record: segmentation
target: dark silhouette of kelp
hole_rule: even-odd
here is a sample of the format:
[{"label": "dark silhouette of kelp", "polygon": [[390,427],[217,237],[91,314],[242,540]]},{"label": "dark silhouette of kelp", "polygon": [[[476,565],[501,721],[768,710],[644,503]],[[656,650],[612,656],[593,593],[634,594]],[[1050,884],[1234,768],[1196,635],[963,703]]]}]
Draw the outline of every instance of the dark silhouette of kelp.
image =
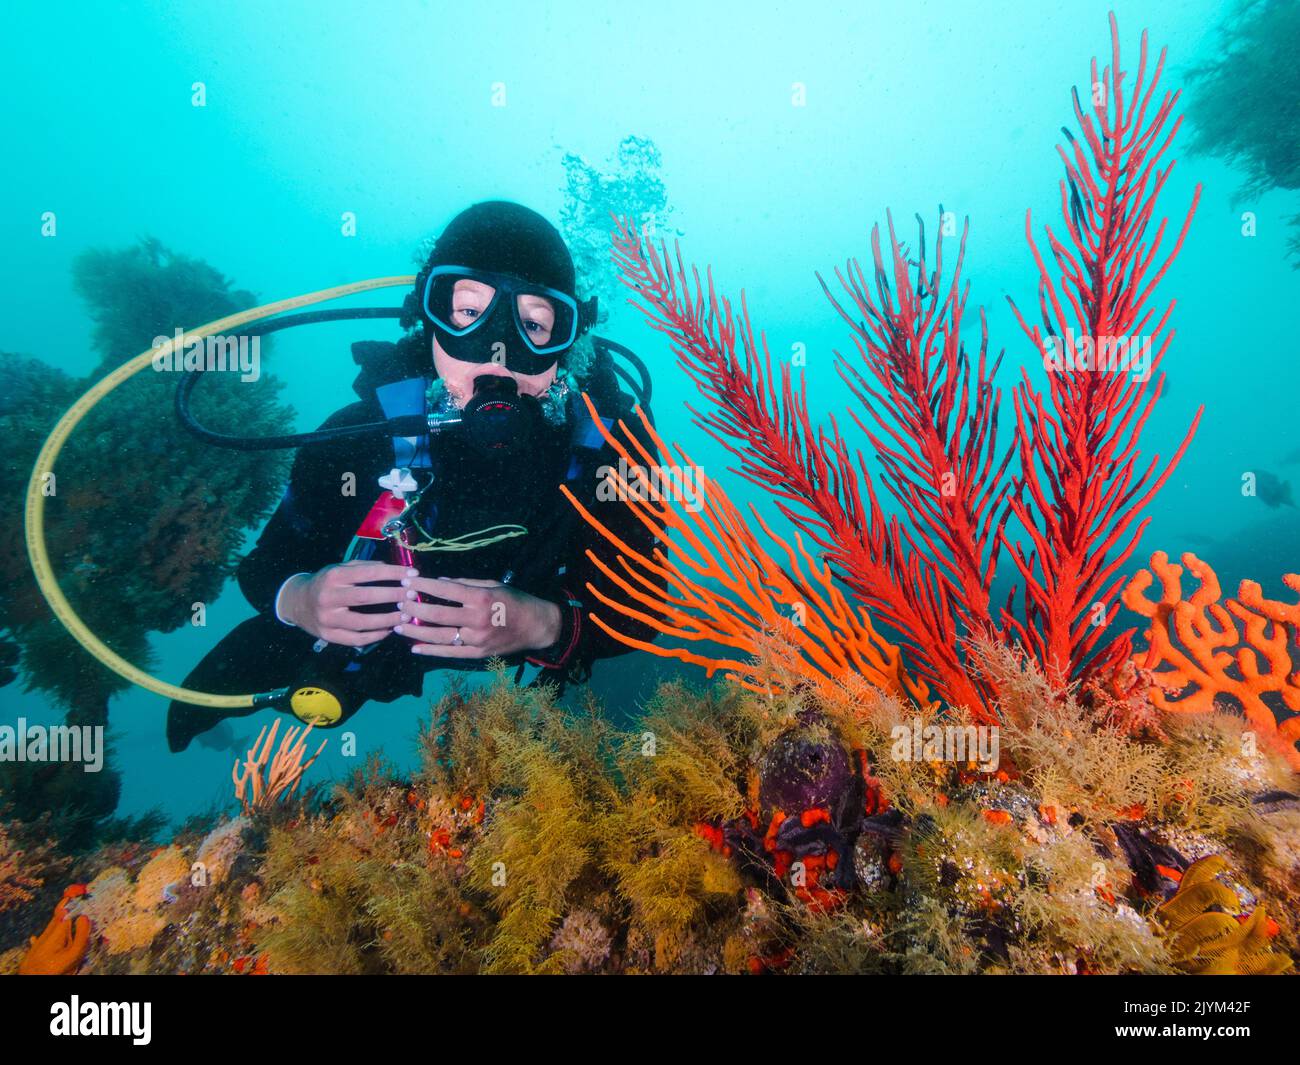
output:
[{"label": "dark silhouette of kelp", "polygon": [[[1241,0],[1232,17],[1222,24],[1215,56],[1191,72],[1188,114],[1195,127],[1192,150],[1221,157],[1244,170],[1246,178],[1239,196],[1250,200],[1274,189],[1293,190],[1300,188],[1300,111],[1295,102],[1300,96],[1300,70],[1295,61],[1295,50],[1300,38],[1300,3],[1295,0]],[[1300,213],[1289,219],[1295,231],[1288,243],[1296,268],[1300,268]]]},{"label": "dark silhouette of kelp", "polygon": [[[149,634],[170,632],[192,622],[196,605],[214,601],[234,567],[246,533],[263,519],[278,497],[286,470],[283,458],[217,451],[184,434],[172,413],[175,373],[143,372],[116,390],[79,425],[60,458],[46,512],[46,532],[52,563],[64,592],[94,632],[129,661],[149,663]],[[172,252],[154,239],[124,249],[86,251],[73,264],[74,283],[95,324],[90,343],[102,361],[83,379],[38,359],[0,352],[6,393],[0,416],[6,446],[0,476],[5,541],[14,546],[0,561],[0,628],[5,635],[7,673],[66,707],[69,725],[107,725],[109,697],[129,684],[84,653],[52,614],[36,585],[21,543],[25,491],[40,446],[62,413],[102,375],[163,337],[252,306],[257,301],[201,260]],[[6,763],[0,770],[0,789],[20,820],[51,811],[54,830],[71,850],[90,845],[106,831],[122,830],[106,821],[116,806],[120,783],[116,770],[85,774],[80,765]],[[280,384],[266,378],[243,385],[231,379],[208,384],[195,399],[200,416],[212,425],[237,426],[255,435],[281,430],[292,418],[292,409],[276,401]]]}]

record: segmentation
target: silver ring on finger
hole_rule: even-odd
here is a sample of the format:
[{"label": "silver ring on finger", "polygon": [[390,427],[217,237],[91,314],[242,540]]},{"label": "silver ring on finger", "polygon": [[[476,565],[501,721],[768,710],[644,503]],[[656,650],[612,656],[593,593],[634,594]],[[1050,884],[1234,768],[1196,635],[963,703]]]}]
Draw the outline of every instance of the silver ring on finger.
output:
[{"label": "silver ring on finger", "polygon": [[463,642],[460,628],[457,628],[453,639],[451,642],[453,646],[461,646]]}]

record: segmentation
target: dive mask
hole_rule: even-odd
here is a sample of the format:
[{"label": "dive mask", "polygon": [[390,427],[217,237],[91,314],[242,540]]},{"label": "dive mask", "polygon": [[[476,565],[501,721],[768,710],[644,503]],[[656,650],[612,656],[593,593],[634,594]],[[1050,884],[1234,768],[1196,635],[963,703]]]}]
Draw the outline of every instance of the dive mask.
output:
[{"label": "dive mask", "polygon": [[583,308],[566,292],[526,282],[510,275],[451,265],[436,266],[428,275],[423,294],[424,313],[433,324],[439,344],[454,359],[476,363],[496,362],[519,374],[539,374],[550,368],[578,337]]}]

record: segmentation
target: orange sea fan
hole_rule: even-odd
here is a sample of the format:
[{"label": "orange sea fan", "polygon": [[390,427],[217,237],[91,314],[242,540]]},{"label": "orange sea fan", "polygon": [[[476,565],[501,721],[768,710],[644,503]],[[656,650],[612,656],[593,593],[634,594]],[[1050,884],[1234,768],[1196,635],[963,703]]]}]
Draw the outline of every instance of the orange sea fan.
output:
[{"label": "orange sea fan", "polygon": [[[763,671],[755,659],[762,648],[778,671],[811,681],[819,690],[830,692],[837,679],[855,673],[883,691],[927,704],[929,688],[904,672],[900,650],[877,633],[866,610],[855,611],[835,585],[828,566],[818,566],[797,537],[794,548],[774,534],[754,510],[754,520],[784,552],[789,564],[784,568],[761,545],[742,515],[715,483],[698,478],[698,512],[647,492],[646,470],[661,465],[620,422],[619,429],[634,442],[638,455],[602,427],[606,439],[627,463],[627,472],[610,469],[611,485],[662,543],[651,558],[634,550],[607,529],[562,485],[561,489],[586,520],[617,548],[620,573],[589,551],[589,557],[626,598],[620,602],[589,584],[590,593],[612,610],[679,640],[717,643],[738,652],[732,659],[699,654],[680,646],[662,646],[629,637],[595,614],[590,617],[600,628],[631,647],[705,667],[709,675],[720,669],[743,687],[766,694],[781,686],[781,679]],[[682,449],[668,447],[638,407],[637,413],[660,453],[683,469],[698,470]],[[584,397],[596,425],[602,425],[589,398]]]},{"label": "orange sea fan", "polygon": [[[1269,743],[1281,749],[1292,767],[1300,770],[1300,716],[1292,716],[1279,723],[1274,709],[1262,697],[1273,692],[1286,708],[1300,715],[1300,671],[1296,671],[1288,647],[1300,641],[1300,603],[1291,604],[1265,598],[1259,583],[1242,581],[1237,598],[1220,602],[1221,591],[1218,577],[1210,566],[1189,552],[1182,556],[1183,567],[1171,562],[1163,551],[1151,556],[1151,570],[1140,570],[1129,582],[1122,595],[1124,605],[1152,621],[1145,632],[1148,648],[1133,658],[1139,667],[1153,671],[1157,686],[1151,693],[1152,703],[1165,712],[1204,712],[1213,708],[1216,694],[1229,695],[1238,702],[1251,726]],[[1184,599],[1180,581],[1184,568],[1201,583],[1188,599]],[[1282,578],[1286,586],[1300,594],[1300,574],[1287,574]],[[1160,599],[1152,600],[1145,595],[1157,576],[1161,582]]]},{"label": "orange sea fan", "polygon": [[288,729],[277,751],[274,745],[280,722],[275,720],[268,731],[265,726],[243,760],[236,759],[232,772],[235,797],[240,803],[244,814],[269,809],[282,798],[288,798],[296,791],[304,774],[321,754],[328,741],[323,741],[315,754],[305,761],[306,741],[314,726],[295,726]]}]

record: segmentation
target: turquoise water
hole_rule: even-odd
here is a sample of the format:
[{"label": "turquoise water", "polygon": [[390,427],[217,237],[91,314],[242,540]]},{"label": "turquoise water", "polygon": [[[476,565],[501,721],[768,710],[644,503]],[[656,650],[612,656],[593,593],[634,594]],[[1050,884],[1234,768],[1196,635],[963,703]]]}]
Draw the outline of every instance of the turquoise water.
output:
[{"label": "turquoise water", "polygon": [[[1036,279],[1024,239],[1024,213],[1058,224],[1059,126],[1072,121],[1069,87],[1087,79],[1089,57],[1108,53],[1107,2],[1076,2],[1046,18],[1040,3],[793,4],[664,4],[613,13],[591,4],[382,4],[373,9],[327,4],[12,4],[6,20],[4,142],[0,346],[84,375],[101,360],[87,345],[91,322],[72,288],[70,264],[86,248],[121,248],[146,235],[210,263],[264,302],[361,278],[413,272],[416,249],[463,206],[482,198],[515,198],[557,220],[564,205],[566,153],[604,168],[626,136],[648,137],[660,151],[669,207],[688,259],[711,264],[724,290],[746,296],[775,353],[805,344],[813,406],[842,412],[846,400],[832,353],[850,342],[813,276],[869,251],[869,227],[892,208],[904,234],[918,211],[932,228],[939,204],[972,220],[966,267],[972,303],[987,305],[993,348],[1008,348],[1006,387],[1029,352],[1004,298],[1034,304]],[[1215,563],[1226,586],[1247,575],[1274,587],[1300,548],[1295,508],[1271,508],[1240,493],[1242,471],[1267,470],[1286,480],[1298,474],[1295,350],[1288,327],[1298,277],[1285,258],[1286,218],[1296,207],[1281,193],[1239,203],[1240,173],[1181,151],[1160,207],[1179,222],[1197,181],[1205,188],[1191,233],[1160,294],[1176,300],[1169,394],[1147,427],[1144,451],[1170,454],[1199,404],[1208,407],[1197,439],[1156,505],[1141,552],[1194,550]],[[178,757],[165,752],[160,698],[134,690],[114,698],[110,717],[124,779],[120,814],[161,807],[178,819],[228,798],[230,753],[196,746]],[[303,431],[352,399],[349,341],[394,332],[352,324],[300,330],[278,340],[272,367]],[[694,389],[634,312],[618,307],[603,331],[639,351],[655,373],[659,429],[715,474],[726,468],[726,454],[693,426],[683,405]],[[1117,12],[1130,68],[1142,26],[1171,51],[1164,84],[1177,88],[1190,64],[1213,51],[1221,3],[1122,3]],[[155,673],[178,682],[211,642],[250,611],[233,583],[210,609],[207,627],[154,637]],[[423,704],[369,705],[355,721],[362,745],[404,759]],[[596,691],[627,702],[629,676],[643,692],[661,664],[622,659],[597,670]],[[17,683],[0,691],[4,721],[60,715]],[[355,765],[331,746],[317,768],[338,775]],[[1241,211],[1258,212],[1258,236],[1241,236]],[[57,214],[57,237],[41,236],[42,213]],[[205,84],[206,107],[192,106],[193,83]],[[238,739],[256,735],[250,720],[234,723]],[[792,106],[795,82],[805,86],[807,106]],[[356,236],[342,234],[344,212],[356,216]],[[759,498],[733,479],[735,499]]]}]

